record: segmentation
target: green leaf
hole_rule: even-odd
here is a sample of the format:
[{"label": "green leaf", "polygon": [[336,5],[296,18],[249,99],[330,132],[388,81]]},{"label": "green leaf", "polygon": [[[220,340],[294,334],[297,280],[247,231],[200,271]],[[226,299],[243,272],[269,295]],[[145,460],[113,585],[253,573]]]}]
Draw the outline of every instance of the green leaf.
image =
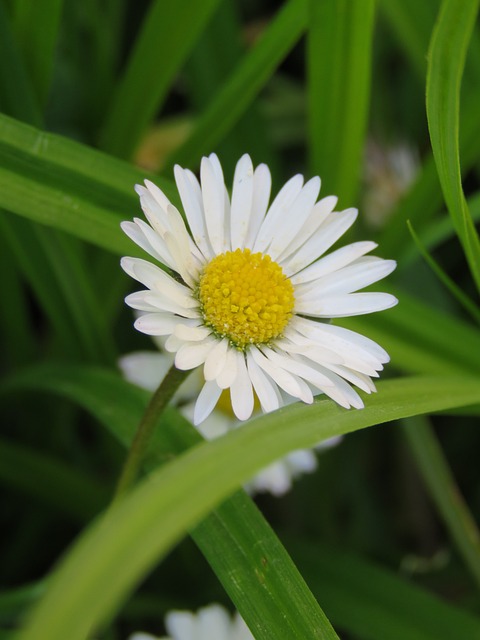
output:
[{"label": "green leaf", "polygon": [[310,543],[304,539],[299,540],[287,537],[286,542],[293,557],[315,593],[321,600],[330,619],[341,628],[351,633],[353,637],[368,640],[469,640],[480,636],[480,619],[438,598],[392,572],[384,569],[354,554],[324,545],[317,541]]},{"label": "green leaf", "polygon": [[192,168],[197,164],[203,154],[210,153],[232,128],[247,109],[271,76],[279,64],[300,38],[307,24],[307,0],[290,0],[284,3],[255,46],[244,57],[230,77],[212,100],[209,108],[200,115],[192,133],[185,143],[167,159],[167,166],[172,167],[175,163]]},{"label": "green leaf", "polygon": [[[151,567],[193,526],[257,470],[293,449],[312,446],[322,439],[396,419],[480,402],[480,387],[477,379],[457,378],[409,378],[379,383],[379,394],[367,400],[365,410],[352,412],[343,410],[330,401],[320,401],[311,406],[295,404],[255,420],[217,440],[197,446],[152,474],[81,537],[52,578],[48,592],[31,617],[25,629],[19,636],[19,640],[62,640],[67,636],[72,640],[81,640],[96,625],[109,616]],[[328,628],[317,619],[317,625],[299,637],[336,637]],[[261,582],[268,570],[266,566],[257,576]],[[274,635],[279,638],[293,638],[289,632]],[[278,615],[285,625],[283,614]]]},{"label": "green leaf", "polygon": [[103,148],[113,154],[126,158],[130,157],[149,123],[160,109],[175,76],[205,25],[218,4],[218,0],[178,0],[174,2],[167,2],[156,0],[151,5],[140,34],[137,39],[125,73],[113,95],[100,143]]},{"label": "green leaf", "polygon": [[467,48],[475,22],[479,4],[478,0],[469,0],[459,3],[455,0],[444,0],[430,45],[426,95],[427,115],[433,152],[445,200],[458,236],[461,242],[475,282],[480,291],[480,240],[476,231],[462,190],[459,149],[459,113],[461,78],[464,66]]},{"label": "green leaf", "polygon": [[310,0],[308,43],[309,131],[311,159],[310,166],[312,173],[320,175],[327,192],[336,194],[345,205],[352,204],[357,194],[368,114],[369,101],[374,13],[374,0],[355,2],[347,0]]}]

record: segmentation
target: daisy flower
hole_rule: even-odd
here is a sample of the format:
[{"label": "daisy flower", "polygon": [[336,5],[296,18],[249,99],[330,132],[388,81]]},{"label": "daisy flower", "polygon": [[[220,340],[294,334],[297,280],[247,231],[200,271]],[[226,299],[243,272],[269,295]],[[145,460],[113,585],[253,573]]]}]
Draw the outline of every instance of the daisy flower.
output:
[{"label": "daisy flower", "polygon": [[193,422],[199,424],[212,412],[224,389],[229,389],[233,411],[240,421],[251,417],[256,394],[263,412],[270,412],[285,404],[285,395],[311,404],[315,393],[324,393],[344,408],[363,408],[362,400],[351,384],[369,393],[375,390],[372,380],[389,360],[388,354],[374,342],[354,332],[329,324],[330,319],[380,311],[396,305],[397,299],[386,293],[356,292],[390,274],[396,262],[366,255],[377,246],[372,242],[356,242],[325,254],[353,223],[358,213],[356,209],[334,212],[337,199],[331,195],[318,201],[321,180],[317,176],[305,183],[301,174],[289,179],[269,206],[271,179],[267,165],[261,164],[254,170],[250,156],[244,155],[236,165],[231,199],[227,191],[219,159],[213,154],[201,160],[200,183],[191,171],[175,166],[175,178],[187,222],[159,188],[149,181],[135,187],[149,225],[140,219],[122,223],[123,232],[172,273],[145,260],[125,256],[120,262],[125,272],[146,288],[128,296],[125,303],[142,313],[135,323],[137,330],[150,335],[166,337],[165,350],[175,354],[175,366],[183,371],[203,367],[204,384],[196,402]]},{"label": "daisy flower", "polygon": [[[260,471],[244,487],[249,493],[268,492],[275,496],[282,496],[290,490],[295,479],[306,473],[313,473],[317,467],[317,458],[314,451],[306,449],[292,451],[283,458],[272,463]],[[124,376],[129,382],[153,392],[160,384],[173,363],[173,355],[162,352],[145,351],[127,354],[120,358],[118,364]],[[197,429],[205,439],[211,440],[224,434],[242,424],[235,417],[231,410],[231,405],[225,400],[225,393],[221,397],[215,409]],[[192,420],[195,408],[195,401],[204,383],[201,371],[198,369],[186,379],[175,394],[173,401],[187,419]],[[320,451],[338,444],[342,437],[332,437],[316,446],[315,450]],[[162,349],[161,341],[157,340],[158,346]]]},{"label": "daisy flower", "polygon": [[144,633],[134,633],[128,640],[254,640],[253,636],[237,611],[232,618],[223,607],[217,604],[213,604],[207,607],[199,609],[197,613],[186,611],[173,611],[168,613],[165,620],[165,625],[169,636],[160,638]]}]

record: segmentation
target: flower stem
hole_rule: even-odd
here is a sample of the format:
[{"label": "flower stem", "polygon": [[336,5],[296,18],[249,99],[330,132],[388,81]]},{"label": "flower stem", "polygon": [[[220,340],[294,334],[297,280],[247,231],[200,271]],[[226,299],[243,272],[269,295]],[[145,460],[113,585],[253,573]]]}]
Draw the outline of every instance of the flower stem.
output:
[{"label": "flower stem", "polygon": [[434,432],[427,419],[421,416],[404,420],[404,432],[420,471],[446,527],[464,560],[472,576],[480,587],[480,533],[472,515],[459,490],[449,466]]},{"label": "flower stem", "polygon": [[177,369],[174,364],[172,366],[154,393],[140,422],[130,447],[127,458],[118,481],[113,501],[116,502],[129,488],[134,483],[149,446],[151,439],[160,416],[179,387],[190,372]]}]

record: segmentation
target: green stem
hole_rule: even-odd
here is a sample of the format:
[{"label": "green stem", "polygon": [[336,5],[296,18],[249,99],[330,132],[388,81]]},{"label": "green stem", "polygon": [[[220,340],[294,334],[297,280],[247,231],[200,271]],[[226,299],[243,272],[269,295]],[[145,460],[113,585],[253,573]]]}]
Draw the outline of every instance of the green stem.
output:
[{"label": "green stem", "polygon": [[154,393],[140,422],[134,437],[126,460],[116,487],[114,503],[128,490],[128,488],[134,483],[146,453],[159,418],[162,413],[177,390],[190,372],[177,369],[174,364],[172,366]]},{"label": "green stem", "polygon": [[420,471],[446,527],[476,582],[480,587],[480,532],[461,494],[435,434],[428,421],[425,417],[419,416],[404,421],[404,431]]}]

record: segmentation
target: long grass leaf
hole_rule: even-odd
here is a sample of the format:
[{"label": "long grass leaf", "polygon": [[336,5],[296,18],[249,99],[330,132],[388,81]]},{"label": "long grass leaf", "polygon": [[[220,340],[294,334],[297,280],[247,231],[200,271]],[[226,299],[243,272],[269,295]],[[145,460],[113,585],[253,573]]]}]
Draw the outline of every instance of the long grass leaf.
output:
[{"label": "long grass leaf", "polygon": [[[82,640],[94,626],[113,613],[120,603],[157,560],[161,558],[181,536],[258,469],[295,448],[312,446],[321,439],[367,427],[382,422],[480,402],[480,389],[477,378],[409,378],[380,383],[378,395],[368,400],[365,410],[353,412],[344,411],[329,401],[320,401],[309,407],[296,404],[257,419],[219,439],[197,446],[152,474],[101,520],[83,535],[52,578],[48,592],[34,612],[18,639],[23,640],[62,640],[67,636],[72,640]],[[321,638],[335,637],[334,632],[317,617],[315,626],[310,626],[313,621],[309,616],[310,631],[296,637]],[[293,638],[290,630],[273,635],[279,638]],[[268,633],[257,638],[271,638]],[[260,579],[268,568],[264,566]]]},{"label": "long grass leaf", "polygon": [[479,4],[478,0],[469,0],[459,3],[455,0],[444,0],[431,41],[427,79],[427,115],[433,152],[444,196],[457,233],[461,242],[475,282],[480,291],[480,240],[476,231],[462,189],[459,150],[459,120],[461,79],[465,62],[467,48],[478,11]]}]

